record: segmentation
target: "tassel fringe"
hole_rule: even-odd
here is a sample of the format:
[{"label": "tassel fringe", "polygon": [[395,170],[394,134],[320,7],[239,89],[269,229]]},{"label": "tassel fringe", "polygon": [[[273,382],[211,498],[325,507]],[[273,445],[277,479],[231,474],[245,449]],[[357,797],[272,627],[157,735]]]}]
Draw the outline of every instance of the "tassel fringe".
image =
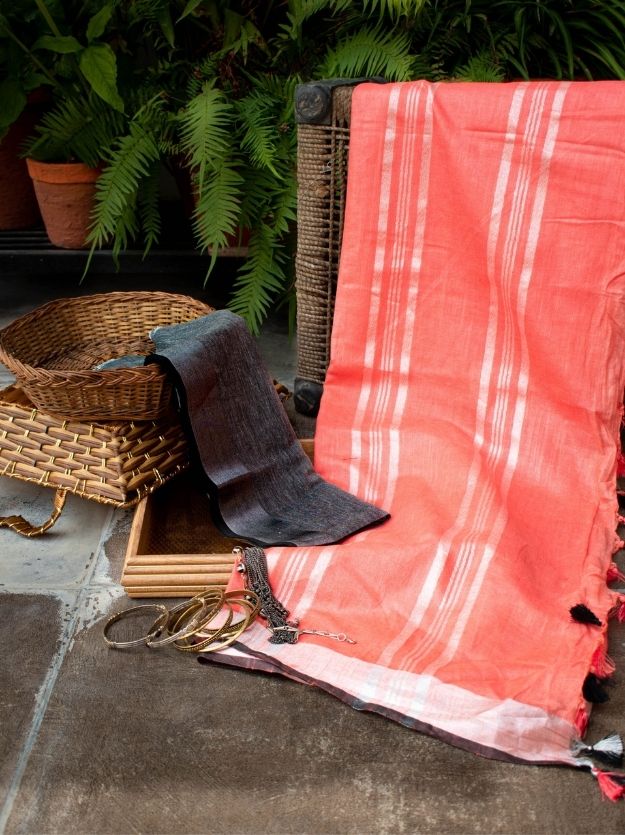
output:
[{"label": "tassel fringe", "polygon": [[574,722],[579,738],[582,739],[585,735],[589,721],[589,715],[585,700],[578,708]]},{"label": "tassel fringe", "polygon": [[609,765],[619,767],[622,765],[624,748],[620,735],[614,733],[601,739],[593,745],[587,746],[581,741],[573,746],[573,752],[575,756],[590,756]]},{"label": "tassel fringe", "polygon": [[615,772],[609,772],[596,769],[592,769],[591,772],[598,782],[599,787],[604,797],[614,802],[616,802],[625,796],[625,775]]},{"label": "tassel fringe", "polygon": [[609,567],[607,573],[606,578],[606,582],[609,584],[616,581],[625,582],[625,574],[622,573],[616,563],[612,562]]},{"label": "tassel fringe", "polygon": [[602,622],[597,617],[586,605],[579,603],[570,608],[570,613],[573,620],[579,623],[598,626],[602,626]]},{"label": "tassel fringe", "polygon": [[600,679],[606,679],[612,676],[615,672],[616,666],[611,657],[606,654],[604,646],[599,646],[595,651],[592,658],[590,670]]},{"label": "tassel fringe", "polygon": [[605,680],[590,672],[586,677],[583,684],[582,691],[585,700],[594,704],[601,704],[609,701],[609,696],[603,686]]}]

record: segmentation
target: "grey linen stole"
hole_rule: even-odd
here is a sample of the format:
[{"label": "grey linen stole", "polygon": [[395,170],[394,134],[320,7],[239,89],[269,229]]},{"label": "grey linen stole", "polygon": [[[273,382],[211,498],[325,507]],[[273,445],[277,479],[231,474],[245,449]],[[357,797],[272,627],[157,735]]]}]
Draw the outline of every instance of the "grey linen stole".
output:
[{"label": "grey linen stole", "polygon": [[150,335],[157,350],[146,360],[160,362],[173,376],[204,473],[218,524],[226,534],[261,545],[319,545],[337,542],[366,527],[384,521],[389,514],[327,482],[315,473],[290,424],[256,346],[242,318],[228,311],[221,310],[187,323],[155,329]]}]

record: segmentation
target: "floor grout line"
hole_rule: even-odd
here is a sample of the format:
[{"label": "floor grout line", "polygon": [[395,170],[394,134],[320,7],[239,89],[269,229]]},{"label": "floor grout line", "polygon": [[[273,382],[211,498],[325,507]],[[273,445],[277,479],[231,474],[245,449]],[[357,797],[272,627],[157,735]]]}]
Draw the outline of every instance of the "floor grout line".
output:
[{"label": "floor grout line", "polygon": [[85,572],[81,585],[76,590],[72,617],[63,625],[58,647],[36,698],[31,724],[24,743],[21,749],[5,800],[0,810],[0,835],[4,832],[13,809],[30,756],[34,747],[64,660],[73,642],[81,617],[80,597],[88,590],[96,570],[100,554],[111,530],[115,510],[111,508],[104,521],[97,547],[94,552],[89,571]]}]

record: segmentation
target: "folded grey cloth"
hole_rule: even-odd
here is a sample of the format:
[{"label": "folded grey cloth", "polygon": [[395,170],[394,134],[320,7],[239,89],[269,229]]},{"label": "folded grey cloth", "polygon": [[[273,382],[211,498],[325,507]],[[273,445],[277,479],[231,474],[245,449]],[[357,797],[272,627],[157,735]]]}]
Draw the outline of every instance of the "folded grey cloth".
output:
[{"label": "folded grey cloth", "polygon": [[145,356],[135,355],[125,355],[120,357],[107,360],[102,362],[95,366],[93,370],[106,370],[120,368],[142,367],[145,361]]},{"label": "folded grey cloth", "polygon": [[225,533],[261,545],[318,545],[336,542],[366,527],[389,518],[386,512],[366,503],[325,481],[316,474],[295,435],[269,377],[255,343],[242,319],[229,311],[221,310],[184,324],[157,328],[150,335],[157,349],[146,361],[160,363],[172,372],[204,472],[208,479],[208,490],[218,522]]}]

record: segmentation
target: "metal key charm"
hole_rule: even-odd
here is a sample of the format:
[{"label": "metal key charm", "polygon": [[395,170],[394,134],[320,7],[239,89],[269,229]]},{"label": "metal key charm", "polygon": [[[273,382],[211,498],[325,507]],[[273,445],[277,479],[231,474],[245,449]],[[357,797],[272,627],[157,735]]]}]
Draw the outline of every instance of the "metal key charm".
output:
[{"label": "metal key charm", "polygon": [[352,639],[344,632],[334,633],[328,631],[312,629],[303,629],[290,625],[273,627],[272,632],[288,632],[294,636],[294,643],[298,640],[300,635],[307,634],[320,636],[330,638],[341,642],[345,642],[351,644],[356,644],[356,641]]}]

